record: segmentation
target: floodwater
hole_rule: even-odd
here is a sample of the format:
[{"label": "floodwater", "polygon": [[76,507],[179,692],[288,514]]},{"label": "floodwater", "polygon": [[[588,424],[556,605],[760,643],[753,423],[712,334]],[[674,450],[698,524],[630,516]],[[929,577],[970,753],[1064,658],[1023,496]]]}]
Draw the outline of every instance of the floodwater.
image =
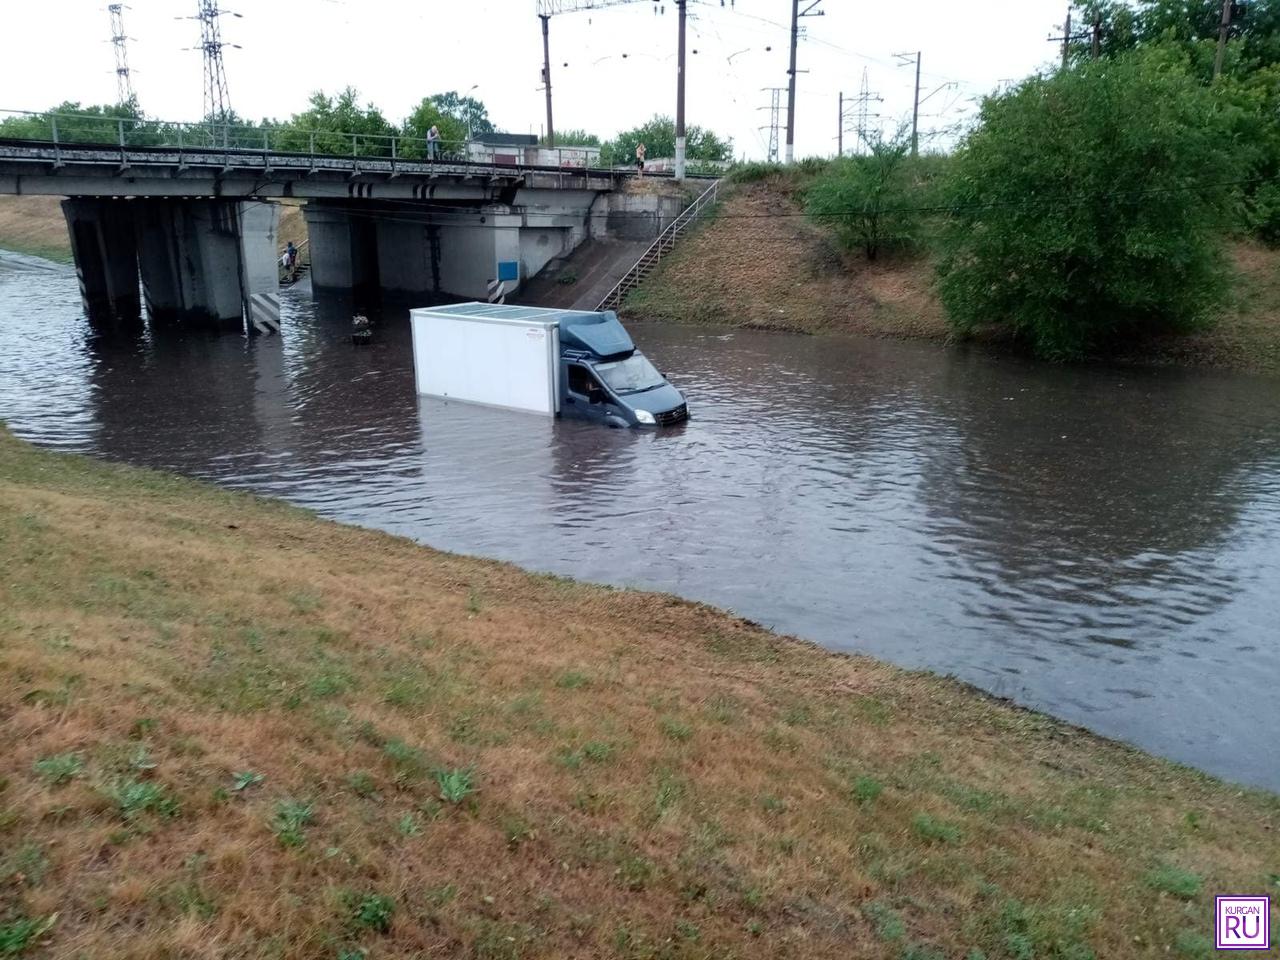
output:
[{"label": "floodwater", "polygon": [[372,348],[349,343],[349,311],[335,304],[318,311],[301,290],[287,294],[281,337],[93,335],[82,319],[75,276],[0,262],[0,415],[18,435],[47,446],[171,470],[287,499],[332,517],[405,535],[427,544],[590,580],[676,592],[820,643],[962,678],[995,693],[1236,781],[1280,789],[1280,380],[1186,371],[1054,367],[933,345],[636,326],[635,340],[689,397],[695,420],[668,434],[625,431],[415,398],[404,314],[380,320]]}]

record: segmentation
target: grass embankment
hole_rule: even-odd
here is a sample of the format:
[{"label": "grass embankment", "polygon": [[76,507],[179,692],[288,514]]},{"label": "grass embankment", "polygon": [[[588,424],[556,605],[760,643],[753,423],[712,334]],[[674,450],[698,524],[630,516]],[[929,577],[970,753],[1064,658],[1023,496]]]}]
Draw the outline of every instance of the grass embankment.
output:
[{"label": "grass embankment", "polygon": [[[59,262],[71,263],[72,256],[67,228],[60,206],[61,198],[37,196],[0,196],[0,248]],[[289,239],[299,245],[307,236],[301,203],[297,201],[281,201],[278,243],[281,250]]]},{"label": "grass embankment", "polygon": [[[627,300],[624,315],[633,319],[715,324],[813,334],[850,334],[944,341],[952,338],[945,313],[933,290],[933,266],[926,256],[887,255],[874,262],[840,249],[829,230],[806,219],[799,197],[803,173],[732,187],[716,218],[685,240]],[[1142,363],[1167,363],[1280,373],[1280,252],[1252,243],[1236,243],[1230,249],[1239,280],[1234,301],[1225,305],[1213,329],[1197,334],[1154,338],[1136,346],[1121,359]],[[987,332],[980,338],[988,341],[1006,339],[1003,333]]]},{"label": "grass embankment", "polygon": [[937,679],[777,637],[727,614],[665,596],[599,588],[421,548],[403,539],[321,521],[300,510],[168,476],[33,450],[0,429],[0,707],[7,745],[0,759],[0,952],[65,957],[359,957],[630,957],[1034,958],[1208,957],[1212,893],[1276,891],[1280,798],[1234,788]]}]

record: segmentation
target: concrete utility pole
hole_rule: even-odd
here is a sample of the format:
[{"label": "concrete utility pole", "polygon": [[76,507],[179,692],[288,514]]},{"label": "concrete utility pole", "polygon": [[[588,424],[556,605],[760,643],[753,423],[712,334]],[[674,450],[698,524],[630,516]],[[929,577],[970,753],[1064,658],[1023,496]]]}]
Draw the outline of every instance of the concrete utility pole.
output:
[{"label": "concrete utility pole", "polygon": [[675,165],[674,176],[677,181],[685,180],[686,144],[685,94],[686,74],[686,12],[687,0],[677,0],[678,14],[677,98],[675,138]]},{"label": "concrete utility pole", "polygon": [[551,67],[549,51],[549,26],[550,14],[540,14],[544,53],[543,81],[545,91],[546,113],[546,142],[548,147],[555,147],[553,120],[551,73]]},{"label": "concrete utility pole", "polygon": [[837,157],[843,157],[843,137],[845,121],[844,104],[843,92],[839,92],[838,129],[838,144]]},{"label": "concrete utility pole", "polygon": [[825,11],[815,10],[822,0],[814,0],[802,11],[800,7],[800,0],[793,0],[791,35],[787,118],[785,162],[789,164],[794,162],[795,108],[797,77],[797,50],[799,35],[799,20],[805,16],[823,16]]},{"label": "concrete utility pole", "polygon": [[1072,10],[1069,5],[1066,16],[1064,34],[1062,41],[1063,45],[1062,50],[1062,69],[1065,70],[1068,66],[1069,44],[1072,37]]},{"label": "concrete utility pole", "polygon": [[1221,20],[1213,74],[1215,80],[1219,78],[1222,71],[1227,43],[1232,19],[1233,7],[1233,0],[1223,0]]},{"label": "concrete utility pole", "polygon": [[921,78],[921,67],[922,53],[918,51],[913,54],[899,54],[895,55],[903,64],[910,63],[914,60],[915,72],[912,129],[912,157],[918,156],[918,126],[920,102]]},{"label": "concrete utility pole", "polygon": [[1092,59],[1096,61],[1100,58],[1101,51],[1102,22],[1100,13],[1096,13],[1092,27]]}]

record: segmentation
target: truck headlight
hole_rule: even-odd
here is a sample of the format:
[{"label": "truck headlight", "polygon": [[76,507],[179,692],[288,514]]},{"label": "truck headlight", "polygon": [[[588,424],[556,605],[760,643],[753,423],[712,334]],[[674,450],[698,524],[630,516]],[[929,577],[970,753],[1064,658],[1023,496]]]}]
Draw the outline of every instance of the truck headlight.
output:
[{"label": "truck headlight", "polygon": [[655,425],[656,421],[654,415],[646,410],[638,409],[635,411],[637,420],[640,424],[651,425]]}]

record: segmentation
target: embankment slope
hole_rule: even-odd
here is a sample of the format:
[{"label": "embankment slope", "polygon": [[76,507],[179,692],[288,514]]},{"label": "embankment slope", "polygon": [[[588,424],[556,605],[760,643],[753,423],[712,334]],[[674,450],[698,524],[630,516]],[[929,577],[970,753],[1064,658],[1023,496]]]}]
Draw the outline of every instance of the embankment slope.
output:
[{"label": "embankment slope", "polygon": [[37,451],[0,430],[0,701],[6,748],[0,755],[0,942],[34,957],[359,957],[527,957],[1082,958],[1210,956],[1212,894],[1272,890],[1280,854],[1280,799],[1241,790],[936,679],[775,636],[727,614],[665,596],[599,588],[425,549],[401,539],[321,521],[297,509],[146,471]]},{"label": "embankment slope", "polygon": [[[779,177],[733,188],[715,218],[679,245],[657,271],[629,297],[623,314],[632,319],[714,324],[816,334],[849,334],[945,341],[951,337],[944,311],[933,289],[933,267],[926,256],[887,256],[875,262],[840,250],[828,231],[806,219],[792,182]],[[1197,334],[1157,337],[1137,343],[1117,359],[1133,362],[1215,367],[1280,374],[1280,252],[1254,243],[1231,243],[1230,252],[1237,279],[1233,300],[1223,304],[1213,328]],[[979,338],[988,342],[1008,341],[997,331],[987,331]]]}]

